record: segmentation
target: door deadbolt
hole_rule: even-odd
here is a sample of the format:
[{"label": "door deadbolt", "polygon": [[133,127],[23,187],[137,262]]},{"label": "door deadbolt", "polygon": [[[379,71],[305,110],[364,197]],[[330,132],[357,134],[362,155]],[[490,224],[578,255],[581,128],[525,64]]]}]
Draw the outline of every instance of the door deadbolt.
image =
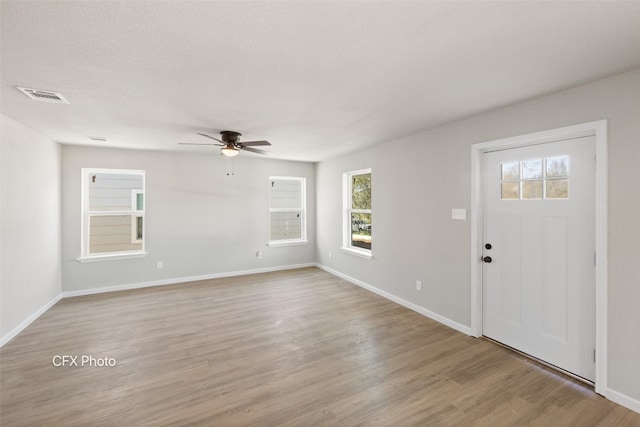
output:
[{"label": "door deadbolt", "polygon": [[481,259],[486,263],[490,263],[492,262],[492,258],[489,256],[485,256],[485,257]]},{"label": "door deadbolt", "polygon": [[485,244],[485,248],[488,250],[492,249],[492,245],[490,243],[486,243],[488,244]]}]

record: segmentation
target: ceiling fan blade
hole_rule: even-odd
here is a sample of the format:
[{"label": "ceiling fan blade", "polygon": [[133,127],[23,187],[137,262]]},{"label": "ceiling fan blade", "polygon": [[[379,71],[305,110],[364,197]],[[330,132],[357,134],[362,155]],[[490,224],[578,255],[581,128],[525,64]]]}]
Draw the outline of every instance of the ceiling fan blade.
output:
[{"label": "ceiling fan blade", "polygon": [[243,150],[259,154],[268,154],[269,152],[251,147],[241,146],[240,149]]},{"label": "ceiling fan blade", "polygon": [[272,144],[267,141],[262,140],[260,141],[244,141],[240,142],[240,145],[243,146],[269,146]]},{"label": "ceiling fan blade", "polygon": [[223,146],[223,144],[205,143],[178,143],[178,145],[196,145],[213,146]]},{"label": "ceiling fan blade", "polygon": [[199,135],[215,140],[221,143],[223,143],[225,142],[219,139],[203,133],[196,133]]}]

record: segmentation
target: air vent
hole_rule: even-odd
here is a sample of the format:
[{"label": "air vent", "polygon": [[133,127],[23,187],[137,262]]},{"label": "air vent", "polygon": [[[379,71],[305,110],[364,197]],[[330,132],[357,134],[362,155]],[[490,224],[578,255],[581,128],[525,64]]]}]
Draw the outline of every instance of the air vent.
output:
[{"label": "air vent", "polygon": [[18,89],[31,99],[41,101],[57,103],[70,104],[61,94],[54,92],[49,91],[18,87]]},{"label": "air vent", "polygon": [[90,139],[91,141],[102,142],[106,142],[107,140],[107,138],[106,137],[96,136],[91,136],[87,135],[86,137]]}]

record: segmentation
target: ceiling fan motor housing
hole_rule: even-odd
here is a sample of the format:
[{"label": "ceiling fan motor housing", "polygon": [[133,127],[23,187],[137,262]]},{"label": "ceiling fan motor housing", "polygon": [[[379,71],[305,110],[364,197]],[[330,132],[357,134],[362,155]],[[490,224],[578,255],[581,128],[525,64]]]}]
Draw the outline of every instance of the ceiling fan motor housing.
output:
[{"label": "ceiling fan motor housing", "polygon": [[220,131],[222,139],[223,142],[228,143],[235,145],[238,143],[238,137],[241,136],[241,133],[233,131]]}]

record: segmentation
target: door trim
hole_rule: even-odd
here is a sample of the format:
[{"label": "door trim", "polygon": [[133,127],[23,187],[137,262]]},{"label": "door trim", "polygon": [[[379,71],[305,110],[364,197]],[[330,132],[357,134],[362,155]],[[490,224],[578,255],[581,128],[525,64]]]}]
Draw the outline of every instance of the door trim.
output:
[{"label": "door trim", "polygon": [[596,281],[595,310],[596,323],[595,334],[595,392],[606,397],[607,383],[607,303],[608,254],[607,239],[608,228],[607,181],[608,168],[607,151],[607,120],[600,120],[565,127],[473,144],[471,148],[471,209],[470,213],[471,237],[470,293],[471,299],[471,336],[480,337],[483,331],[482,270],[480,259],[482,254],[483,205],[482,155],[487,152],[533,145],[584,136],[595,136],[596,143],[595,210],[595,244],[597,257],[595,277]]}]

